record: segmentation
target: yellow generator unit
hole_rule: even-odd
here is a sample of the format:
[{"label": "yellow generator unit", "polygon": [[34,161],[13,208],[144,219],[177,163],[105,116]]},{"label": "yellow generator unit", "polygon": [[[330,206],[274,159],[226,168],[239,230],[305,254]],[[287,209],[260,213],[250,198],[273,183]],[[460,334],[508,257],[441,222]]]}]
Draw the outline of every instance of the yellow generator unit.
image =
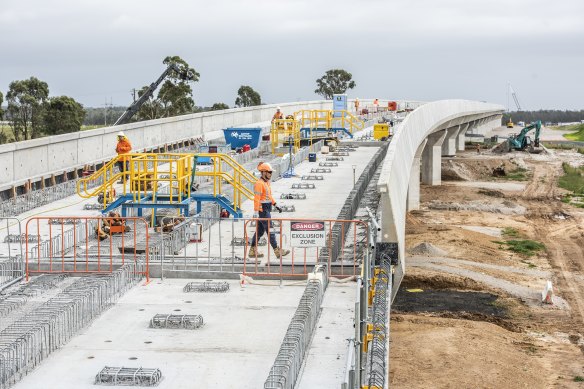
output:
[{"label": "yellow generator unit", "polygon": [[378,124],[374,124],[373,136],[375,140],[379,140],[383,141],[388,140],[391,135],[392,135],[391,128],[388,123],[376,123]]}]

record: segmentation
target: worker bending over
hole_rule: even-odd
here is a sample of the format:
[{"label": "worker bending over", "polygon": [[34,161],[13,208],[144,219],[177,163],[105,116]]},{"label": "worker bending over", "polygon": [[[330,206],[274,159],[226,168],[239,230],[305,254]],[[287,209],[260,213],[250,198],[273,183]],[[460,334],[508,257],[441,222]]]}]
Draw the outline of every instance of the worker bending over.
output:
[{"label": "worker bending over", "polygon": [[269,240],[276,256],[280,258],[290,253],[290,250],[280,249],[278,245],[271,221],[270,222],[272,207],[274,207],[281,213],[281,208],[277,206],[273,198],[270,183],[273,170],[269,163],[260,163],[258,166],[261,176],[254,185],[254,218],[260,218],[264,220],[257,220],[257,228],[250,244],[251,246],[248,255],[255,258],[263,257],[263,254],[257,251],[257,245],[264,232],[269,233]]},{"label": "worker bending over", "polygon": [[[95,231],[98,239],[101,241],[108,238],[112,234],[117,233],[130,232],[130,226],[124,226],[124,222],[120,214],[116,211],[109,211],[108,216],[102,219],[102,224],[98,223]],[[112,227],[119,227],[116,229],[112,229]]]}]

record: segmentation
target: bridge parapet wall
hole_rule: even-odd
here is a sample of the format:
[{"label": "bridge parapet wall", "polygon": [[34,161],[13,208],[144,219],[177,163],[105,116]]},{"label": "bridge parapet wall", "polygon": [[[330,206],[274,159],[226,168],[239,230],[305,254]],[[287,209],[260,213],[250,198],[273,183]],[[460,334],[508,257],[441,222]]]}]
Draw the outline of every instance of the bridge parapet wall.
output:
[{"label": "bridge parapet wall", "polygon": [[[115,156],[116,132],[123,131],[131,141],[135,150],[167,144],[187,139],[209,135],[222,136],[220,132],[224,128],[271,120],[276,104],[259,106],[199,113],[101,128],[92,130],[47,137],[32,140],[0,145],[0,188],[21,183],[28,179],[58,173],[80,166],[109,159]],[[331,101],[321,100],[279,104],[285,114],[302,109],[328,109],[332,107]]]}]

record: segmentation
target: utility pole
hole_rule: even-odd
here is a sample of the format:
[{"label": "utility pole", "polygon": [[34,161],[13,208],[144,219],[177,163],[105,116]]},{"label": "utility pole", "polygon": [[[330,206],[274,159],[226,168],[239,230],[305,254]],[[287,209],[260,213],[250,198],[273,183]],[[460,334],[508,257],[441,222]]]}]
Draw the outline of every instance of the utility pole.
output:
[{"label": "utility pole", "polygon": [[108,105],[107,98],[105,99],[104,108],[104,126],[107,126],[107,119],[108,107],[111,108],[113,107],[112,100],[111,96],[110,98],[110,102]]},{"label": "utility pole", "polygon": [[136,92],[137,92],[136,88],[134,88],[130,91],[132,92],[133,100],[134,104],[136,101]]}]

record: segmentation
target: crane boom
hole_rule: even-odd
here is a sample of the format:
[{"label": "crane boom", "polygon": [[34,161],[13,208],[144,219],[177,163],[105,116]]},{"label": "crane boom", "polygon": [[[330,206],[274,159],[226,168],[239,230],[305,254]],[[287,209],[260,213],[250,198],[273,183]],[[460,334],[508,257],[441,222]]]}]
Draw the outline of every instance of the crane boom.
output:
[{"label": "crane boom", "polygon": [[510,91],[518,111],[520,111],[522,110],[516,93],[512,87],[510,83],[509,85]]},{"label": "crane boom", "polygon": [[135,102],[130,105],[122,115],[118,118],[114,124],[114,126],[126,123],[135,115],[143,104],[152,96],[154,92],[162,82],[172,71],[176,72],[181,80],[192,80],[194,77],[188,69],[183,71],[175,63],[170,63],[165,70],[156,81],[151,84],[148,88]]}]

